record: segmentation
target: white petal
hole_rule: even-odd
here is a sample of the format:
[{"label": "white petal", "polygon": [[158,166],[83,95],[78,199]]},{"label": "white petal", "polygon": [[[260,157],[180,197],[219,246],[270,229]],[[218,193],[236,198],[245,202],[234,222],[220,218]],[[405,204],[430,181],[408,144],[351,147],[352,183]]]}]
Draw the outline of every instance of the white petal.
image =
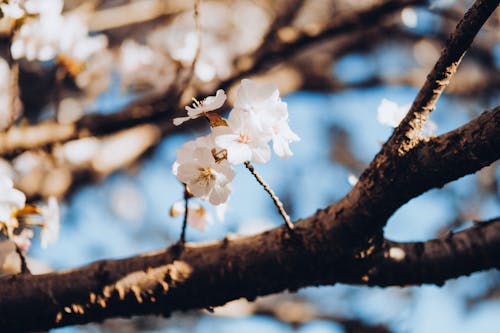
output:
[{"label": "white petal", "polygon": [[193,118],[189,117],[177,117],[179,118],[174,118],[173,120],[173,124],[176,126],[178,126],[187,121]]},{"label": "white petal", "polygon": [[228,185],[224,186],[214,186],[214,187],[210,193],[208,198],[210,203],[214,205],[217,205],[225,203],[228,200],[230,192],[230,189]]},{"label": "white petal", "polygon": [[215,181],[210,181],[206,182],[191,182],[187,185],[192,194],[197,197],[202,198],[206,197],[209,193],[213,186],[214,182]]},{"label": "white petal", "polygon": [[215,96],[210,96],[206,98],[203,102],[203,106],[207,107],[206,108],[206,111],[210,111],[218,109],[225,103],[227,97],[223,89],[218,89]]},{"label": "white petal", "polygon": [[42,216],[44,220],[44,226],[41,232],[41,244],[42,248],[46,248],[47,246],[56,242],[58,238],[59,234],[60,224],[60,219],[59,206],[57,201],[54,197],[50,197],[48,201],[48,205],[42,208]]},{"label": "white petal", "polygon": [[195,180],[199,177],[199,165],[196,163],[184,163],[186,164],[181,164],[177,169],[177,178],[182,182],[186,184],[188,184]]},{"label": "white petal", "polygon": [[228,161],[232,164],[241,164],[246,161],[249,161],[252,157],[252,151],[250,147],[246,144],[242,144],[234,143],[226,148],[228,153]]},{"label": "white petal", "polygon": [[251,161],[258,163],[268,163],[271,157],[271,152],[269,147],[266,142],[265,144],[261,144],[253,146],[252,148],[252,152]]},{"label": "white petal", "polygon": [[275,136],[273,139],[273,149],[276,154],[277,155],[282,159],[288,158],[289,157],[293,155],[289,147],[288,141],[286,140],[281,136]]}]

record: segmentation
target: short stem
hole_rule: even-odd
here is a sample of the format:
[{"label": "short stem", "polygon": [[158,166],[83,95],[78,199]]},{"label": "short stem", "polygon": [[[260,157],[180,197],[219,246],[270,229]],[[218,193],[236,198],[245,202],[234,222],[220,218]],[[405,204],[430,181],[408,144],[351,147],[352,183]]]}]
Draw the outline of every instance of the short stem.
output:
[{"label": "short stem", "polygon": [[185,243],[185,237],[187,224],[188,210],[188,203],[190,196],[186,186],[185,185],[184,193],[184,197],[185,209],[182,228],[180,239],[181,244]]},{"label": "short stem", "polygon": [[31,273],[27,265],[26,258],[19,247],[16,244],[16,252],[19,256],[21,261],[21,274],[30,274],[31,276]]},{"label": "short stem", "polygon": [[253,166],[249,161],[244,162],[246,167],[252,174],[255,178],[262,186],[265,190],[271,197],[275,205],[278,209],[280,214],[283,218],[286,225],[291,232],[294,228],[289,216],[286,212],[284,208],[283,204],[274,192],[270,187],[257,172]]}]

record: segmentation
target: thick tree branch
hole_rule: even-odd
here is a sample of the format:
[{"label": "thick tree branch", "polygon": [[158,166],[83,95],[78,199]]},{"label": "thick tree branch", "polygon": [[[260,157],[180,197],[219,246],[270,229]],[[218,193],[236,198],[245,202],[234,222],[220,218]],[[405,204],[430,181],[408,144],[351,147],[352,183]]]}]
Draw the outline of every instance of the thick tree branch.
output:
[{"label": "thick tree branch", "polygon": [[[294,233],[290,234],[283,226],[255,236],[227,239],[209,244],[177,246],[158,252],[121,260],[97,262],[88,266],[70,271],[36,276],[19,275],[0,280],[0,325],[9,331],[46,329],[50,327],[97,321],[111,317],[139,314],[168,314],[175,310],[185,310],[219,305],[240,297],[252,299],[258,296],[311,285],[333,284],[337,282],[391,284],[404,284],[429,282],[422,273],[423,280],[419,282],[415,276],[408,276],[408,281],[401,280],[385,282],[382,278],[370,277],[377,253],[382,240],[377,238],[366,239],[366,235],[371,233],[373,225],[383,224],[381,217],[387,217],[401,205],[410,199],[406,192],[413,187],[419,187],[410,193],[414,196],[433,187],[442,185],[442,178],[452,166],[456,169],[446,180],[452,180],[474,171],[500,158],[500,108],[485,113],[461,128],[436,138],[416,149],[411,161],[424,160],[418,168],[401,168],[385,180],[381,179],[380,184],[384,189],[368,213],[365,205],[374,198],[353,195],[360,192],[357,186],[342,200],[306,219],[295,223]],[[471,258],[482,260],[467,260],[472,266],[458,269],[451,273],[441,272],[442,279],[498,266],[499,227],[496,221],[477,230],[486,233],[480,243],[475,235],[469,247],[475,251]],[[447,147],[446,151],[441,153],[442,161],[427,155],[434,147]],[[400,245],[409,253],[419,245]],[[452,237],[460,245],[463,238],[458,234]],[[427,272],[426,265],[416,271]],[[26,313],[30,313],[30,320],[25,320]],[[470,156],[470,162],[463,163]],[[440,266],[430,266],[435,270]]]},{"label": "thick tree branch", "polygon": [[366,274],[364,278],[369,285],[385,286],[398,285],[402,286],[427,283],[443,284],[447,279],[468,274],[489,267],[500,268],[500,217],[486,222],[479,222],[469,229],[456,233],[451,233],[443,237],[425,242],[405,243],[393,242],[386,240],[383,245],[383,250],[379,252],[368,260]]}]

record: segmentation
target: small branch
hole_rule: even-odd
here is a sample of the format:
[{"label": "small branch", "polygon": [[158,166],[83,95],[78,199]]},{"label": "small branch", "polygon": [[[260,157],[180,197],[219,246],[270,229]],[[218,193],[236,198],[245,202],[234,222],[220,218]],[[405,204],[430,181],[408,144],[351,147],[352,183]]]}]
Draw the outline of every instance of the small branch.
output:
[{"label": "small branch", "polygon": [[187,224],[188,214],[188,206],[190,195],[189,193],[186,185],[184,185],[184,201],[185,209],[182,227],[180,239],[180,243],[183,244],[185,243],[185,237]]},{"label": "small branch", "polygon": [[19,255],[21,263],[21,270],[20,274],[26,274],[31,275],[31,272],[28,267],[25,255],[24,255],[19,247],[19,246],[16,245],[16,253]]},{"label": "small branch", "polygon": [[289,231],[292,231],[294,228],[289,216],[286,212],[284,208],[283,204],[271,188],[257,172],[253,166],[249,161],[244,162],[246,167],[263,188],[269,194],[283,219]]},{"label": "small branch", "polygon": [[458,24],[454,32],[447,41],[446,45],[434,67],[428,75],[425,83],[420,90],[405,118],[404,118],[391,137],[384,146],[384,151],[394,151],[394,147],[399,155],[403,155],[415,146],[421,139],[420,133],[423,126],[429,115],[435,108],[435,104],[442,93],[449,83],[451,78],[456,71],[465,53],[470,46],[474,38],[489,17],[497,7],[500,1],[498,0],[476,0],[472,7],[467,11],[462,19]]}]

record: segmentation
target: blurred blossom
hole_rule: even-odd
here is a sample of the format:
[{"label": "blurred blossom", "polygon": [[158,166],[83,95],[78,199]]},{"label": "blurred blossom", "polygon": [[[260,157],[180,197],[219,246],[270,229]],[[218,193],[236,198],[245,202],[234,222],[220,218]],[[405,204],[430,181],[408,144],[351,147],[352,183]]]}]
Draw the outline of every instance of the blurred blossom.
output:
[{"label": "blurred blossom", "polygon": [[27,253],[31,245],[31,240],[34,236],[34,234],[33,230],[24,228],[19,234],[16,234],[12,235],[10,239],[15,243],[22,253]]},{"label": "blurred blossom", "polygon": [[403,9],[401,13],[401,17],[403,24],[410,28],[414,28],[417,26],[418,22],[418,17],[416,11],[412,8],[407,7]]},{"label": "blurred blossom", "polygon": [[57,116],[57,120],[59,123],[68,124],[72,123],[79,119],[84,113],[83,104],[80,100],[71,97],[67,97],[62,99],[59,103],[58,111]]},{"label": "blurred blossom", "polygon": [[127,39],[122,44],[120,48],[119,61],[119,68],[122,80],[124,86],[139,91],[146,88],[153,88],[156,90],[164,90],[172,83],[175,78],[175,70],[174,65],[171,60],[162,53],[147,46],[139,44],[133,40]]},{"label": "blurred blossom", "polygon": [[[389,126],[394,128],[398,126],[405,116],[411,106],[412,105],[407,105],[399,106],[397,103],[384,98],[379,105],[377,109],[377,121],[383,125]],[[427,120],[424,124],[422,131],[422,135],[428,136],[433,134],[437,129],[437,124],[430,120]]]},{"label": "blurred blossom", "polygon": [[41,244],[42,248],[47,248],[47,246],[52,244],[56,242],[58,238],[59,234],[60,224],[60,216],[59,205],[55,197],[50,197],[46,206],[41,206],[41,213],[43,220],[43,225],[41,233]]},{"label": "blurred blossom", "polygon": [[15,34],[13,40],[11,47],[11,52],[14,59],[25,58],[30,61],[36,60],[43,61],[53,60],[57,55],[62,55],[78,62],[84,62],[90,58],[93,54],[103,49],[107,46],[107,38],[103,35],[97,35],[90,38],[85,16],[81,14],[71,14],[64,17],[61,13],[63,5],[62,1],[48,0],[43,1],[29,1],[26,5],[27,10],[32,14],[38,14],[36,17],[28,19]]},{"label": "blurred blossom", "polygon": [[16,246],[14,242],[7,240],[5,241],[0,241],[0,276],[6,274],[16,274],[21,272],[21,261],[20,257],[16,252]]},{"label": "blurred blossom", "polygon": [[10,0],[9,3],[1,3],[0,5],[0,9],[4,17],[15,20],[19,19],[25,15],[25,11],[20,7],[18,2]]},{"label": "blurred blossom", "polygon": [[25,206],[26,200],[25,194],[17,189],[15,189],[12,180],[4,175],[0,175],[0,222],[7,230],[9,235],[13,235],[14,229],[18,226],[18,222],[15,214],[17,210],[21,209]]},{"label": "blurred blossom", "polygon": [[113,61],[113,57],[110,51],[103,49],[96,53],[91,57],[88,60],[83,68],[83,70],[76,75],[75,79],[77,86],[84,90],[88,98],[92,98],[107,90],[111,82],[111,73]]},{"label": "blurred blossom", "polygon": [[11,165],[8,161],[2,158],[0,158],[0,176],[5,176],[11,179],[13,179],[15,174],[14,170]]},{"label": "blurred blossom", "polygon": [[129,182],[120,182],[120,183],[112,187],[110,195],[110,206],[113,212],[122,219],[129,221],[139,221],[144,218],[146,211],[146,204],[139,189],[133,184]]},{"label": "blurred blossom", "polygon": [[17,79],[11,71],[7,62],[5,59],[0,57],[0,130],[3,130],[9,127],[15,119],[19,116],[21,107],[19,99],[17,95],[17,82],[12,81]]},{"label": "blurred blossom", "polygon": [[14,169],[19,173],[24,174],[32,172],[33,170],[43,162],[43,157],[35,153],[27,151],[28,152],[23,153],[14,159],[13,162]]},{"label": "blurred blossom", "polygon": [[[199,203],[190,201],[188,205],[187,223],[200,231],[206,231],[207,226],[213,223],[213,216]],[[180,216],[185,214],[185,205],[184,201],[176,201],[172,206],[170,210],[170,216],[175,217]]]},{"label": "blurred blossom", "polygon": [[[269,15],[260,7],[251,1],[242,0],[224,4],[208,1],[201,3],[200,7],[201,45],[198,45],[198,38],[193,17],[193,12],[189,11],[184,14],[177,16],[170,26],[153,31],[148,37],[148,42],[152,47],[168,53],[171,57],[187,67],[191,66],[199,46],[200,53],[194,74],[202,81],[208,82],[216,78],[225,79],[231,74],[234,60],[238,56],[251,51],[259,45],[270,21]],[[256,26],[255,22],[260,22]],[[253,29],[248,29],[249,25]]]},{"label": "blurred blossom", "polygon": [[70,141],[63,145],[62,150],[63,155],[66,160],[74,165],[82,165],[86,163],[90,163],[98,151],[100,144],[98,139],[94,138],[84,138],[82,139]]},{"label": "blurred blossom", "polygon": [[351,186],[355,186],[359,179],[354,174],[350,173],[348,176],[347,180],[348,182]]},{"label": "blurred blossom", "polygon": [[377,120],[380,124],[392,127],[397,127],[406,114],[410,106],[411,105],[407,105],[399,106],[397,103],[384,98],[379,105],[377,109]]},{"label": "blurred blossom", "polygon": [[64,0],[28,0],[24,2],[24,7],[29,14],[36,15],[46,15],[57,14],[61,13],[64,5]]},{"label": "blurred blossom", "polygon": [[16,157],[13,161],[13,166],[17,176],[17,184],[21,190],[29,195],[36,193],[41,190],[46,179],[47,173],[52,169],[52,165],[46,157],[41,153],[36,153],[29,151],[27,151]]}]

